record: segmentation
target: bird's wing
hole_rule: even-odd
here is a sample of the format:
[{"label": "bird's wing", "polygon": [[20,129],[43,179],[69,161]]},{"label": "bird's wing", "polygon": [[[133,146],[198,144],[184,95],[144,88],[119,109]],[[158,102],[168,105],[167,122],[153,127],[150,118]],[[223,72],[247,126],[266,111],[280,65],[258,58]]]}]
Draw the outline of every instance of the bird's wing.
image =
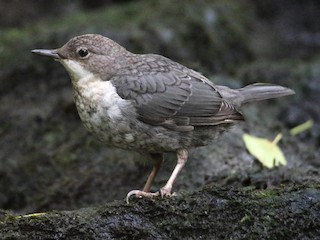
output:
[{"label": "bird's wing", "polygon": [[129,100],[134,100],[139,120],[152,125],[158,125],[178,131],[189,131],[193,130],[194,126],[216,125],[222,123],[230,122],[243,119],[241,114],[231,105],[224,101],[224,100],[212,83],[200,74],[191,70],[186,71],[184,66],[180,65],[184,69],[171,67],[163,71],[156,71],[152,68],[148,68],[138,74],[130,74],[118,75],[112,81],[120,97]]}]

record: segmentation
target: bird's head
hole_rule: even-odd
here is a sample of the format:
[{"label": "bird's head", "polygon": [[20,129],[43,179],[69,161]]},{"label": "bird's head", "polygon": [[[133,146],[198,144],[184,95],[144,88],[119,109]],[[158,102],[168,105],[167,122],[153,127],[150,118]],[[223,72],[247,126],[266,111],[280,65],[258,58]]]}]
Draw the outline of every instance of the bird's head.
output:
[{"label": "bird's head", "polygon": [[123,58],[131,54],[124,48],[115,42],[108,38],[97,34],[88,34],[75,37],[70,40],[63,46],[61,48],[49,50],[45,49],[38,49],[32,50],[32,53],[51,57],[62,63],[70,75],[73,81],[76,81],[89,75],[92,74],[99,76],[102,80],[108,80],[108,77],[112,75],[117,68],[119,63],[122,62]]}]

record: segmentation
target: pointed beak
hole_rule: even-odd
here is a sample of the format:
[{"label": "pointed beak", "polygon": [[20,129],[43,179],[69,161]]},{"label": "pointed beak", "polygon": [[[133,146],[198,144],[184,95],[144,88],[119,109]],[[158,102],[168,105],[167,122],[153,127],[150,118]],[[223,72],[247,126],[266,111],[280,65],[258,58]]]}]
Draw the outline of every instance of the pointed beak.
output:
[{"label": "pointed beak", "polygon": [[50,50],[44,49],[35,49],[30,52],[40,55],[51,57],[55,59],[61,59],[61,58],[58,53],[57,50],[57,49]]}]

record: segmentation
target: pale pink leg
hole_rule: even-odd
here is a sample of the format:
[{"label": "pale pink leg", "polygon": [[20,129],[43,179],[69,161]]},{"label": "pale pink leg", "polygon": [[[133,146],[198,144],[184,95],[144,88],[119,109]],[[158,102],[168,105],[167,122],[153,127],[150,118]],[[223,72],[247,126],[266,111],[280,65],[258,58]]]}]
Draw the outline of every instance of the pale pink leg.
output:
[{"label": "pale pink leg", "polygon": [[146,197],[148,195],[153,194],[155,193],[150,193],[150,190],[156,176],[161,167],[161,166],[163,159],[163,154],[151,154],[151,155],[153,162],[153,168],[147,179],[145,186],[144,186],[142,191],[140,190],[133,190],[128,193],[126,199],[127,203],[129,203],[129,199],[132,195],[136,195],[138,197],[142,197],[142,196]]},{"label": "pale pink leg", "polygon": [[149,175],[145,185],[142,191],[145,192],[150,192],[151,187],[158,172],[160,170],[163,159],[163,154],[152,154],[153,162],[153,168],[150,174]]},{"label": "pale pink leg", "polygon": [[181,149],[177,151],[177,163],[170,177],[165,186],[160,189],[160,192],[153,193],[149,192],[152,184],[156,175],[160,168],[162,161],[155,161],[154,159],[154,166],[152,171],[149,176],[147,181],[142,191],[140,190],[133,190],[128,193],[126,199],[128,204],[129,202],[129,198],[133,195],[135,195],[139,197],[143,197],[152,198],[161,195],[162,197],[165,196],[171,196],[171,193],[174,182],[179,173],[184,166],[187,160],[188,156],[188,151],[184,149]]},{"label": "pale pink leg", "polygon": [[171,194],[172,188],[176,178],[185,164],[187,160],[188,156],[188,151],[184,149],[182,149],[177,151],[177,163],[169,179],[165,185],[165,186],[160,189],[161,196],[170,196]]}]

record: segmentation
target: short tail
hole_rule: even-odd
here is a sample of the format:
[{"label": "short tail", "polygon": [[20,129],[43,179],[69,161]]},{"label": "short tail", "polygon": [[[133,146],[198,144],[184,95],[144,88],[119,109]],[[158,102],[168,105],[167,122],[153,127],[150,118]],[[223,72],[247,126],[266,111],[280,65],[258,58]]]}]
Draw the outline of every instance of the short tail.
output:
[{"label": "short tail", "polygon": [[244,87],[240,89],[238,89],[239,94],[239,98],[238,101],[240,101],[240,105],[250,102],[263,100],[281,97],[294,94],[296,93],[292,90],[288,88],[277,85],[261,83],[256,83]]}]

